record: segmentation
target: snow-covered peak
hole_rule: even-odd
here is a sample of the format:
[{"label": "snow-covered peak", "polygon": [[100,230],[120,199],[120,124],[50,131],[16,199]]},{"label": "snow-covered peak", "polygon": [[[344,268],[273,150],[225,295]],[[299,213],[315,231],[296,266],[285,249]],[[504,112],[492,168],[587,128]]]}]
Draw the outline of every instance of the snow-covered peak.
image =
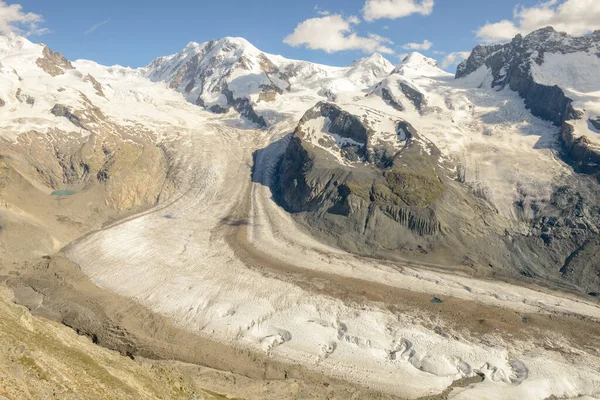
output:
[{"label": "snow-covered peak", "polygon": [[225,37],[220,39],[202,43],[192,42],[188,43],[180,52],[167,56],[159,57],[152,61],[145,69],[148,76],[153,80],[157,81],[159,80],[171,82],[176,76],[185,67],[186,71],[191,68],[197,69],[201,65],[207,66],[209,64],[213,67],[219,69],[224,69],[222,73],[228,73],[230,69],[236,64],[240,64],[247,69],[254,69],[259,63],[258,59],[262,53],[255,47],[245,39],[238,37]]},{"label": "snow-covered peak", "polygon": [[406,56],[400,65],[396,66],[392,72],[392,74],[396,74],[408,76],[436,76],[445,74],[443,70],[440,69],[436,60],[429,58],[418,52],[413,52]]},{"label": "snow-covered peak", "polygon": [[191,41],[183,48],[182,53],[191,54],[196,54],[201,51],[201,50],[206,44],[207,43],[200,44],[196,42],[192,41]]},{"label": "snow-covered peak", "polygon": [[246,39],[241,37],[224,37],[213,42],[215,43],[215,48],[221,51],[228,51],[232,49],[240,50],[244,52],[256,53],[260,53],[260,51]]},{"label": "snow-covered peak", "polygon": [[5,55],[18,52],[35,49],[41,48],[44,46],[40,44],[34,44],[24,37],[11,33],[7,34],[0,34],[0,54]]},{"label": "snow-covered peak", "polygon": [[423,66],[434,67],[438,68],[438,64],[436,60],[425,56],[418,52],[413,52],[406,56],[400,65],[409,66],[416,68]]},{"label": "snow-covered peak", "polygon": [[379,53],[375,53],[370,56],[362,58],[356,60],[351,63],[350,67],[365,66],[379,66],[385,69],[393,69],[393,65],[384,57]]},{"label": "snow-covered peak", "polygon": [[375,53],[371,56],[355,60],[350,66],[347,74],[347,78],[359,85],[365,85],[370,86],[376,83],[383,78],[389,75],[394,68],[392,64],[379,53]]}]

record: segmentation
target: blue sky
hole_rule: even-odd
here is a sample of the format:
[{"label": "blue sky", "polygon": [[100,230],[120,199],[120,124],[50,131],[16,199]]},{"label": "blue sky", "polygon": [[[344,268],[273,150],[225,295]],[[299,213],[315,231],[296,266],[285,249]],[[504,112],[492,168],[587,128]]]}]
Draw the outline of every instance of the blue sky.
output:
[{"label": "blue sky", "polygon": [[[442,62],[448,54],[465,52],[482,42],[500,41],[547,23],[565,23],[565,30],[572,29],[560,7],[578,7],[584,12],[587,5],[600,3],[596,0],[553,0],[542,2],[535,0],[312,0],[281,1],[273,0],[223,0],[217,1],[165,0],[51,0],[20,0],[16,2],[0,1],[0,31],[2,27],[2,13],[11,5],[20,4],[22,14],[33,13],[40,17],[35,23],[37,30],[44,29],[44,35],[30,35],[30,40],[44,43],[71,59],[86,58],[108,65],[117,64],[135,67],[147,65],[154,57],[178,52],[190,41],[202,42],[225,36],[242,36],[265,52],[332,65],[345,65],[376,50],[382,50],[391,62],[398,63],[400,55],[409,52],[405,45],[409,43],[421,44],[419,51]],[[553,12],[553,19],[539,19],[539,10]],[[28,24],[24,22],[20,33],[26,33]],[[445,66],[451,70],[454,66],[446,61]],[[330,38],[340,34],[337,42]],[[311,22],[300,26],[306,19]],[[456,54],[455,61],[460,59],[460,54]]]}]

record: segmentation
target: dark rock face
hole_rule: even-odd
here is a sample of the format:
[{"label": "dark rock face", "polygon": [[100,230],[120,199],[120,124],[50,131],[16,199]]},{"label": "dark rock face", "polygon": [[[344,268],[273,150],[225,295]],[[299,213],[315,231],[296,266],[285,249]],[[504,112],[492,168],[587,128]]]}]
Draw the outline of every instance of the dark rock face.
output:
[{"label": "dark rock face", "polygon": [[70,62],[62,55],[49,49],[46,45],[43,49],[42,57],[37,60],[36,63],[42,69],[53,77],[64,74],[64,70],[70,70],[74,68]]},{"label": "dark rock face", "polygon": [[496,45],[479,45],[474,48],[471,53],[468,59],[460,63],[457,67],[456,78],[461,78],[470,74],[475,71],[482,65],[486,64],[487,58],[491,55],[503,49],[505,46],[498,44]]},{"label": "dark rock face", "polygon": [[425,97],[422,93],[408,85],[406,83],[400,82],[399,85],[400,89],[404,94],[413,104],[416,109],[420,111],[426,105],[426,101]]},{"label": "dark rock face", "polygon": [[491,70],[493,77],[492,87],[501,89],[508,85],[511,90],[518,92],[533,115],[549,121],[562,128],[562,134],[560,138],[566,160],[577,168],[582,167],[581,172],[593,173],[600,171],[600,167],[593,169],[594,160],[600,157],[600,153],[597,149],[593,149],[587,139],[583,138],[574,143],[573,130],[564,126],[565,121],[579,119],[582,113],[573,108],[571,99],[567,97],[561,87],[544,85],[535,82],[531,73],[532,63],[543,64],[545,53],[560,53],[565,54],[589,50],[594,45],[600,43],[600,31],[581,37],[573,37],[561,32],[556,32],[551,26],[534,32],[524,37],[517,35],[509,44],[475,47],[468,59],[462,62],[457,69],[456,78],[461,78],[473,72],[484,64]]},{"label": "dark rock face", "polygon": [[[399,80],[395,83],[400,91],[413,105],[419,112],[423,112],[423,107],[427,106],[427,101],[425,95],[406,83]],[[399,111],[405,111],[406,108],[398,98],[397,100],[388,87],[384,87],[384,81],[375,87],[371,94],[379,92],[382,99],[390,106]]]},{"label": "dark rock face", "polygon": [[4,107],[6,103],[5,102],[4,100],[0,98],[0,107]]},{"label": "dark rock face", "polygon": [[565,154],[572,162],[577,170],[584,173],[588,173],[592,174],[600,171],[600,150],[593,147],[589,140],[584,136],[576,138],[574,134],[574,129],[572,125],[567,122],[564,122],[561,127],[561,141],[563,145],[563,150]]},{"label": "dark rock face", "polygon": [[288,145],[287,149],[281,162],[279,178],[279,187],[283,202],[291,212],[298,212],[309,209],[314,197],[312,190],[306,180],[306,174],[310,171],[313,166],[313,162],[308,152],[302,145],[301,139],[294,135]]},{"label": "dark rock face", "polygon": [[368,128],[355,116],[343,110],[331,103],[323,102],[319,102],[316,106],[307,111],[301,120],[300,125],[309,120],[315,119],[320,116],[328,118],[331,123],[328,130],[332,133],[338,134],[342,137],[348,138],[358,142],[366,144],[368,140]]},{"label": "dark rock face", "polygon": [[74,125],[82,129],[84,126],[79,117],[69,110],[69,108],[65,106],[60,104],[56,104],[51,111],[52,114],[59,117],[64,117],[68,119]]},{"label": "dark rock face", "polygon": [[248,98],[234,98],[233,93],[226,88],[221,91],[226,97],[229,105],[239,113],[243,117],[255,123],[260,127],[263,128],[267,126],[265,119],[257,114],[254,109],[251,102]]},{"label": "dark rock face", "polygon": [[[432,241],[439,244],[442,236],[443,224],[438,215],[438,206],[445,196],[446,187],[440,179],[438,167],[439,151],[420,137],[414,128],[404,121],[399,121],[397,130],[405,132],[404,147],[390,156],[388,162],[383,162],[378,153],[369,149],[372,132],[367,123],[333,104],[322,102],[306,112],[289,142],[278,168],[278,176],[273,190],[279,203],[306,223],[316,234],[329,239],[336,238],[336,244],[349,250],[367,254],[404,249],[410,252],[420,252]],[[304,123],[320,117],[328,118],[328,131],[364,144],[363,153],[370,163],[355,163],[350,167],[332,161],[324,150],[305,141]]]},{"label": "dark rock face", "polygon": [[399,102],[395,100],[390,91],[386,88],[382,88],[381,91],[381,96],[384,101],[395,109],[402,112],[405,111],[405,107]]}]

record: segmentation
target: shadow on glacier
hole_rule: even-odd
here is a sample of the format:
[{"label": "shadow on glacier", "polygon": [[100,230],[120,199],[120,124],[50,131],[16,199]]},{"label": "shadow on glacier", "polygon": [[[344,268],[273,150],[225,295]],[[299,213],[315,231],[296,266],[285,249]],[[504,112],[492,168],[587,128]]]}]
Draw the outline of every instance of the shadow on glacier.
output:
[{"label": "shadow on glacier", "polygon": [[[228,127],[240,130],[250,130],[265,129],[258,124],[242,116],[237,112],[236,112],[230,116],[224,117],[219,121]],[[289,118],[294,115],[288,113],[284,113],[272,110],[264,111],[260,110],[256,113],[259,117],[263,117],[266,121],[268,129],[276,124]]]},{"label": "shadow on glacier", "polygon": [[278,169],[284,153],[293,135],[290,133],[278,140],[272,142],[266,147],[253,152],[253,163],[251,175],[252,182],[260,184],[267,187],[271,190],[271,199],[281,206],[280,202],[277,201],[278,195],[277,185]]},{"label": "shadow on glacier", "polygon": [[253,225],[246,219],[233,218],[228,216],[229,217],[221,218],[220,223],[224,225],[237,227],[240,226],[246,226]]}]

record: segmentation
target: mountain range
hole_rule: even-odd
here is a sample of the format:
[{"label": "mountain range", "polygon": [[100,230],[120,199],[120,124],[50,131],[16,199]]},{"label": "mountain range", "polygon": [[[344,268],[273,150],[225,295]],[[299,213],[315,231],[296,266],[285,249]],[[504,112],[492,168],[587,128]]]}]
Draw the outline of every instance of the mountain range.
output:
[{"label": "mountain range", "polygon": [[[553,380],[538,360],[527,362],[530,353],[517,346],[495,358],[483,342],[467,342],[474,356],[460,355],[439,323],[432,334],[440,354],[418,352],[419,336],[400,340],[390,326],[396,315],[390,304],[357,322],[358,302],[393,302],[377,284],[430,293],[432,287],[446,294],[512,310],[526,324],[525,312],[558,313],[580,301],[583,324],[588,322],[600,288],[600,31],[575,38],[547,27],[502,44],[477,46],[452,74],[441,69],[435,60],[413,52],[395,66],[378,53],[338,68],[264,53],[242,38],[228,37],[199,44],[191,41],[180,53],[157,58],[145,67],[103,66],[88,60],[71,61],[46,46],[14,34],[0,36],[0,275],[15,292],[16,301],[35,313],[63,323],[124,354],[197,362],[197,358],[218,369],[217,358],[205,357],[182,333],[169,350],[143,331],[167,326],[137,311],[132,319],[110,300],[89,300],[62,268],[73,265],[99,288],[160,314],[181,329],[236,346],[264,352],[269,359],[313,366],[318,371],[412,399],[443,391],[456,378],[484,376],[488,383],[526,388],[527,374]],[[228,370],[248,376],[261,375],[260,359],[238,353],[225,357]],[[589,367],[581,380],[554,387],[547,395],[566,396],[594,391],[594,369]],[[378,375],[395,371],[403,367],[416,381],[398,383]],[[486,385],[476,386],[465,398],[479,398]],[[575,299],[551,296],[550,290],[572,293]],[[551,357],[556,372],[570,364]],[[247,357],[252,368],[236,365],[236,357]],[[281,379],[283,366],[269,371]],[[353,278],[368,282],[353,288]],[[328,291],[326,280],[336,281]]]}]

